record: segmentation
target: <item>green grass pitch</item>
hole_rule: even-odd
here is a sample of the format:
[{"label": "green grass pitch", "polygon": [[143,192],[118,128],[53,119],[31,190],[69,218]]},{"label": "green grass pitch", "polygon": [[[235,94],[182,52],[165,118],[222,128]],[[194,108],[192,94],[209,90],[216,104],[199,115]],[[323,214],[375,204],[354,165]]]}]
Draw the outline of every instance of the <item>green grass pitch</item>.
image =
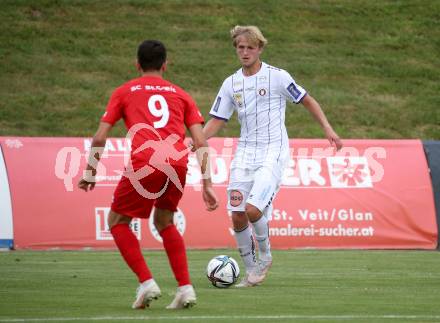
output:
[{"label": "green grass pitch", "polygon": [[205,276],[205,269],[208,262],[214,255],[227,254],[235,258],[243,269],[237,250],[210,250],[200,251],[190,250],[188,254],[191,276],[198,295],[198,305],[190,310],[171,311],[164,308],[171,302],[176,287],[164,251],[143,251],[155,278],[162,290],[162,297],[147,310],[132,310],[131,305],[137,285],[137,281],[116,251],[17,251],[0,253],[0,322],[128,322],[139,321],[168,322],[176,321],[195,322],[368,322],[440,322],[440,259],[437,252],[423,251],[321,251],[314,250],[274,251],[274,264],[266,280],[261,286],[244,289],[217,289],[211,285]]}]

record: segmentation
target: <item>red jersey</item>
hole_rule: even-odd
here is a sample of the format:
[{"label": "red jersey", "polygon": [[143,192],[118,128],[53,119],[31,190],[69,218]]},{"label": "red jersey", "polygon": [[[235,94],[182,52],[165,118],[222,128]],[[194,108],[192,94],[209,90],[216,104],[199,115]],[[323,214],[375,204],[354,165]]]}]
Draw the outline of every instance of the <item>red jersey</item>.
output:
[{"label": "red jersey", "polygon": [[[168,164],[174,166],[187,166],[188,153],[183,153],[187,148],[183,142],[185,135],[185,125],[188,129],[193,124],[205,122],[193,99],[181,88],[157,76],[144,76],[127,82],[115,90],[111,97],[101,121],[114,124],[122,117],[128,130],[137,130],[132,140],[131,157],[133,168],[138,169],[147,164],[154,165],[158,163]],[[135,153],[138,148],[139,152]]]}]

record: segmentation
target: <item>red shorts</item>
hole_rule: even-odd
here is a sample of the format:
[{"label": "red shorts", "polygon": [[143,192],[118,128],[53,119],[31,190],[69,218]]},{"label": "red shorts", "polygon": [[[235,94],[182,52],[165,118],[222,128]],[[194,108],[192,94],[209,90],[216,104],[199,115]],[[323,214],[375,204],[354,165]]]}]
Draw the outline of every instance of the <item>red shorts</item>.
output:
[{"label": "red shorts", "polygon": [[[153,173],[135,183],[135,188],[127,176],[122,176],[115,190],[111,206],[111,210],[119,214],[131,217],[145,218],[149,218],[153,205],[157,208],[165,209],[175,212],[183,193],[170,179],[167,184],[168,175],[156,169]],[[186,167],[173,167],[178,176],[182,189],[185,185],[187,169]],[[159,193],[164,190],[162,194]]]}]

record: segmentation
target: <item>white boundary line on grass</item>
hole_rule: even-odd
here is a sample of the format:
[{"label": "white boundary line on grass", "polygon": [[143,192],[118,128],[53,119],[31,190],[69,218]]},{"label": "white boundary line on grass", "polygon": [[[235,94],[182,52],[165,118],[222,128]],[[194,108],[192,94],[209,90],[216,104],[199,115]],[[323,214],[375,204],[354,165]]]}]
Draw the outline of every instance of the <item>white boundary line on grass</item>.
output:
[{"label": "white boundary line on grass", "polygon": [[362,319],[364,320],[373,319],[408,320],[433,319],[440,320],[440,315],[397,315],[392,314],[388,315],[242,315],[244,316],[236,315],[229,316],[223,315],[215,316],[217,315],[209,316],[204,315],[196,316],[132,316],[112,317],[108,316],[98,317],[91,317],[41,318],[0,318],[0,322],[36,322],[59,321],[108,321],[131,320],[135,321],[146,320],[214,320],[229,319],[252,320],[266,320],[270,319],[277,320],[344,320]]}]

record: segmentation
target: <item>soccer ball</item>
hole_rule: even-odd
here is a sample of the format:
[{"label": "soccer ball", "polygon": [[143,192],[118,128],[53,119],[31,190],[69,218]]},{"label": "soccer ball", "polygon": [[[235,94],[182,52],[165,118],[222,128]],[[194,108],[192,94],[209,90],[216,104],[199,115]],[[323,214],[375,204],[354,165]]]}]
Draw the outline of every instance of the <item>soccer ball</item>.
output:
[{"label": "soccer ball", "polygon": [[220,288],[226,288],[234,284],[238,280],[240,270],[238,265],[236,261],[232,258],[228,256],[224,255],[220,255],[211,259],[208,264],[206,273],[209,280],[213,286]]}]

